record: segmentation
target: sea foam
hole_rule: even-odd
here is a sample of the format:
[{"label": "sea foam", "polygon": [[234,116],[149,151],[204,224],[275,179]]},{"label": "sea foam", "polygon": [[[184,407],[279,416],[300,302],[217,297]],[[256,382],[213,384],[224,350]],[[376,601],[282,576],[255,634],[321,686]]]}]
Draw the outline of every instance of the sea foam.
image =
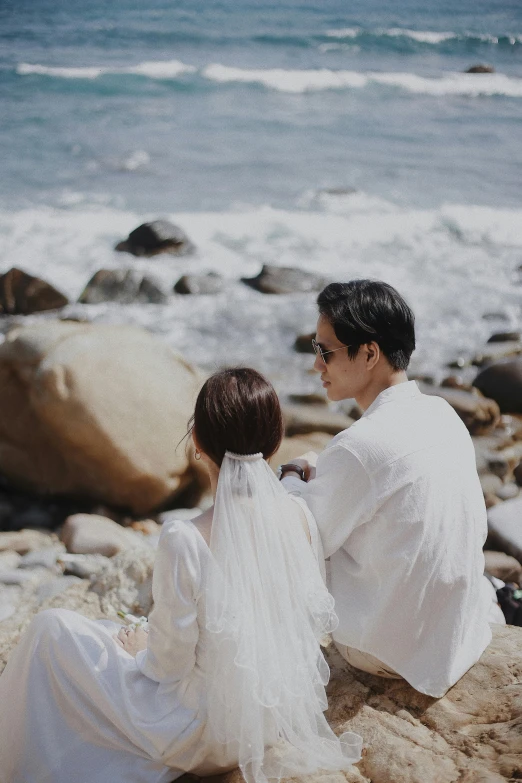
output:
[{"label": "sea foam", "polygon": [[195,67],[176,60],[168,61],[146,61],[130,67],[89,66],[85,67],[57,67],[35,64],[21,63],[17,65],[16,72],[20,75],[43,75],[52,77],[72,79],[94,79],[107,74],[120,74],[139,75],[154,79],[173,79],[182,74],[196,71]]}]

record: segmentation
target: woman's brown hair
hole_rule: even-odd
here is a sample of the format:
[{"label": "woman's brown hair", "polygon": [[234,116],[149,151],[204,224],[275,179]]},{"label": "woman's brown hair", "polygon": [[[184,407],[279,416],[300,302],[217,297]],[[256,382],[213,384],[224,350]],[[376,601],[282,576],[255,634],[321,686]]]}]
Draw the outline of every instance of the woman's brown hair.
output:
[{"label": "woman's brown hair", "polygon": [[206,381],[197,398],[192,426],[192,430],[199,447],[215,463],[220,466],[227,450],[239,454],[262,453],[266,460],[277,451],[283,436],[283,422],[279,399],[272,385],[256,370],[249,368],[231,368],[217,372]]}]

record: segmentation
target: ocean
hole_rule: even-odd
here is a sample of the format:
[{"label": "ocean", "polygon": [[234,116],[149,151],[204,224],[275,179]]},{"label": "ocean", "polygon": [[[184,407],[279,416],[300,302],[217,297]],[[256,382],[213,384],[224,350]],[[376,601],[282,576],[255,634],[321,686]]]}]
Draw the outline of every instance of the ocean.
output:
[{"label": "ocean", "polygon": [[[522,106],[522,7],[518,0],[404,1],[393,6],[386,1],[296,0],[122,0],[73,3],[60,0],[0,0],[0,273],[16,265],[55,284],[74,301],[92,274],[100,268],[131,267],[156,277],[166,292],[183,273],[216,271],[228,280],[225,292],[214,296],[171,296],[166,305],[68,305],[63,314],[103,322],[143,324],[206,370],[233,363],[251,364],[268,373],[282,394],[316,390],[319,382],[310,373],[311,357],[294,353],[294,337],[315,327],[313,295],[265,296],[245,287],[238,278],[257,274],[263,263],[303,268],[340,280],[366,276],[387,280],[404,294],[417,314],[418,345],[412,371],[442,377],[448,360],[472,355],[494,330],[522,328]],[[114,251],[114,245],[142,221],[165,216],[184,228],[199,250],[193,257],[138,259]],[[494,66],[495,74],[466,74],[466,69],[481,62]]]}]

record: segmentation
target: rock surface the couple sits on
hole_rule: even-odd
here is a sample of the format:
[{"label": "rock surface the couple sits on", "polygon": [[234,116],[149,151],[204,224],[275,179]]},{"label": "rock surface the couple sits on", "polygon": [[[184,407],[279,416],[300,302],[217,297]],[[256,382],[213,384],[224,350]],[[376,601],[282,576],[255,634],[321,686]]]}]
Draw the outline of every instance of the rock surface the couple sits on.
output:
[{"label": "rock surface the couple sits on", "polygon": [[249,286],[262,293],[269,294],[285,294],[314,292],[319,291],[327,285],[330,281],[325,277],[296,268],[290,267],[282,267],[270,265],[264,265],[258,275],[252,278],[242,278],[242,281]]},{"label": "rock surface the couple sits on", "polygon": [[185,448],[177,445],[185,433],[200,383],[199,373],[163,343],[145,331],[134,327],[91,325],[51,321],[11,331],[0,348],[0,471],[19,487],[47,494],[65,494],[91,498],[138,513],[147,513],[193,483],[194,477]]},{"label": "rock surface the couple sits on", "polygon": [[26,315],[37,312],[61,308],[68,304],[68,298],[50,284],[15,267],[0,276],[0,314],[15,315]]},{"label": "rock surface the couple sits on", "polygon": [[115,250],[128,252],[136,256],[152,256],[162,253],[166,253],[181,256],[193,253],[196,248],[181,228],[166,220],[154,220],[140,225],[130,233],[127,239],[118,243]]},{"label": "rock surface the couple sits on", "polygon": [[126,269],[118,269],[110,270],[102,269],[95,273],[80,296],[78,302],[85,304],[96,304],[110,301],[122,304],[141,303],[161,304],[167,301],[168,297],[153,279],[134,270]]},{"label": "rock surface the couple sits on", "polygon": [[[361,672],[349,666],[330,645],[327,655],[331,668],[328,720],[337,732],[354,731],[362,736],[364,743],[363,759],[351,770],[345,773],[320,773],[310,776],[292,778],[293,783],[509,783],[522,778],[522,629],[495,625],[493,641],[480,659],[442,699],[436,699],[420,694],[403,681],[387,680]],[[205,783],[242,783],[239,771],[235,770],[224,775],[204,779]]]}]

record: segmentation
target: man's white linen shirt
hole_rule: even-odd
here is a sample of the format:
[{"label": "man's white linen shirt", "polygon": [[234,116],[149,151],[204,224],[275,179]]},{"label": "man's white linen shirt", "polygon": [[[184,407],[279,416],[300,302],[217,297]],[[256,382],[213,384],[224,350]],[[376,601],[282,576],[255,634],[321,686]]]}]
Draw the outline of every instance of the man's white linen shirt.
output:
[{"label": "man's white linen shirt", "polygon": [[423,395],[413,380],[385,389],[360,418],[348,429],[338,434],[318,457],[316,477],[307,484],[292,476],[282,479],[286,490],[304,498],[316,519],[327,559],[330,556],[330,586],[340,623],[333,635],[337,642],[371,654],[401,675],[419,692],[441,697],[478,659],[492,638],[487,618],[491,601],[483,576],[484,562],[482,548],[487,532],[486,510],[477,473],[473,443],[464,425],[448,403],[439,397]]}]

